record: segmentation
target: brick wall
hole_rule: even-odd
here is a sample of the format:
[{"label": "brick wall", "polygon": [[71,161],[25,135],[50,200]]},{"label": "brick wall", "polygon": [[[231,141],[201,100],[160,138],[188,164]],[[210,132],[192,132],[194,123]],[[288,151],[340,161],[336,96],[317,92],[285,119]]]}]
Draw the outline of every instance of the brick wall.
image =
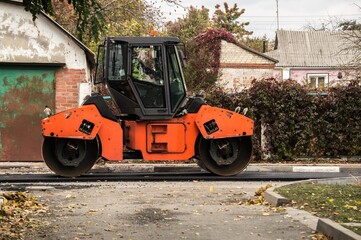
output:
[{"label": "brick wall", "polygon": [[55,79],[55,111],[56,113],[72,108],[78,107],[79,84],[83,82],[87,82],[86,79],[86,69],[70,69],[63,67],[56,72]]}]

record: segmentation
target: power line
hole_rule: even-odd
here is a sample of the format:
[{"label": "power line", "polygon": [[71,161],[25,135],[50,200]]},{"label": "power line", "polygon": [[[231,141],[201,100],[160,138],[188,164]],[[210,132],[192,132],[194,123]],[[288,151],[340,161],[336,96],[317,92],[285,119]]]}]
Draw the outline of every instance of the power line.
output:
[{"label": "power line", "polygon": [[[280,16],[283,18],[296,18],[315,17],[341,17],[352,16],[356,16],[361,17],[361,14],[340,14],[336,15],[306,15],[288,16]],[[276,16],[267,16],[247,15],[242,15],[241,17],[261,18],[273,18]]]},{"label": "power line", "polygon": [[[353,17],[358,16],[356,17],[361,17],[361,14],[338,14],[336,15],[307,15],[289,16],[283,16],[282,14],[281,18],[312,18],[329,17]],[[271,16],[259,15],[243,15],[239,17],[242,18],[274,18],[277,16]],[[171,15],[175,15],[179,16],[187,14],[185,11],[185,13],[171,12]],[[167,10],[166,12],[168,12]]]}]

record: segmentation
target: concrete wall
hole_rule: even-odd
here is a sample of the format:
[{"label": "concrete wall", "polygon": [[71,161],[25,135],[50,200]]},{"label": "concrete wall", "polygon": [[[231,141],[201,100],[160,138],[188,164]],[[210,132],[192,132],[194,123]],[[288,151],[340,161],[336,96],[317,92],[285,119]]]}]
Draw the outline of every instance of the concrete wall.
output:
[{"label": "concrete wall", "polygon": [[25,11],[22,5],[0,2],[0,63],[27,64],[58,64],[59,68],[56,73],[55,85],[56,91],[55,97],[56,111],[57,112],[73,107],[77,107],[79,103],[78,95],[81,82],[82,84],[90,81],[90,71],[84,50],[77,45],[75,41],[55,24],[43,15],[39,15],[37,20],[33,23],[31,14]]}]

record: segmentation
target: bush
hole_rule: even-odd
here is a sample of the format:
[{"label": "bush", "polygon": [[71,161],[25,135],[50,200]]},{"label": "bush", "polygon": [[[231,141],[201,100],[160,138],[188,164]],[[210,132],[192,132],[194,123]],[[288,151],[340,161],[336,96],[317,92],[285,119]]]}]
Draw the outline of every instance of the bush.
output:
[{"label": "bush", "polygon": [[[207,96],[208,102],[213,105],[233,110],[238,106],[249,108],[248,116],[255,120],[254,153],[258,160],[266,153],[271,155],[270,161],[292,160],[296,157],[324,157],[357,156],[361,155],[361,87],[355,84],[330,88],[325,92],[314,92],[310,95],[310,90],[294,81],[278,81],[274,79],[266,79],[253,82],[251,87],[245,91],[230,95],[226,93],[220,88],[212,90]],[[265,145],[263,151],[261,147],[261,125],[264,129]]]}]

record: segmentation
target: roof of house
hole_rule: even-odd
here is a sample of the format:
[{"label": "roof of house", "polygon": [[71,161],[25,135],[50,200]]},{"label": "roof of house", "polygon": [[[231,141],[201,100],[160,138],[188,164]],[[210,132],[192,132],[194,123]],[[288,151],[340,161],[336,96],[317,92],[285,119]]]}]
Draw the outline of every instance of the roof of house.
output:
[{"label": "roof of house", "polygon": [[254,55],[272,62],[273,64],[279,61],[275,59],[270,56],[266,55],[246,46],[238,41],[229,31],[223,28],[208,28],[207,30],[197,35],[194,39],[202,43],[204,38],[209,39],[215,39],[219,40],[224,41],[236,47]]},{"label": "roof of house", "polygon": [[221,47],[222,49],[220,57],[220,62],[222,66],[239,66],[239,64],[254,65],[272,65],[272,69],[278,61],[266,55],[256,51],[244,45],[239,43],[235,43],[225,40],[221,41]]},{"label": "roof of house", "polygon": [[280,61],[276,65],[276,67],[332,67],[349,66],[354,57],[351,51],[346,51],[347,41],[345,37],[345,32],[339,31],[290,31],[280,30],[276,32],[276,41],[275,50],[265,53],[267,55]]},{"label": "roof of house", "polygon": [[[271,61],[272,62],[276,63],[279,61],[273,57],[263,53],[257,51],[239,42],[238,41],[235,45],[245,50],[246,51],[247,51],[259,56],[259,57],[267,59]],[[224,40],[231,43],[232,42],[228,41],[226,39]]]},{"label": "roof of house", "polygon": [[[91,65],[93,68],[95,65],[95,54],[84,44],[78,39],[69,32],[55,21],[46,14],[43,12],[40,13],[46,18],[46,19],[54,24],[59,30],[63,32],[68,36],[82,49],[83,49],[86,55],[86,57],[88,61]],[[0,0],[0,2],[8,3],[16,5],[23,6],[23,5],[22,1],[16,0]]]}]

